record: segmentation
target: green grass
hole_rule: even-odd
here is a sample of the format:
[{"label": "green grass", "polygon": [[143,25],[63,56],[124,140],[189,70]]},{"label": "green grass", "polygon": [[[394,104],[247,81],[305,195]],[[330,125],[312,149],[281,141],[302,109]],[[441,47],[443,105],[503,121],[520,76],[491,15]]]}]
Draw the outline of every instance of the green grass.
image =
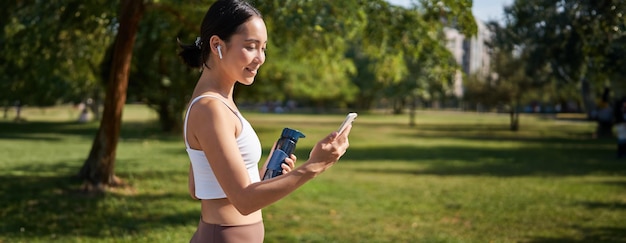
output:
[{"label": "green grass", "polygon": [[[351,147],[338,164],[289,196],[264,210],[266,242],[614,242],[626,242],[626,160],[615,160],[615,142],[611,139],[591,139],[594,123],[537,116],[522,116],[520,132],[509,132],[507,115],[419,111],[415,127],[408,127],[408,115],[361,114],[355,123],[350,139]],[[0,242],[188,242],[199,220],[199,204],[188,196],[186,189],[188,162],[181,136],[159,134],[154,113],[139,105],[128,105],[124,114],[124,123],[116,161],[116,173],[134,186],[134,190],[113,192],[100,196],[86,196],[77,192],[80,184],[74,177],[87,155],[98,123],[80,124],[73,122],[79,113],[68,106],[45,110],[29,109],[24,110],[25,123],[12,123],[10,117],[0,122]],[[245,112],[262,140],[265,155],[284,126],[299,129],[308,136],[299,142],[296,154],[302,163],[315,142],[340,124],[344,115],[278,115]]]}]

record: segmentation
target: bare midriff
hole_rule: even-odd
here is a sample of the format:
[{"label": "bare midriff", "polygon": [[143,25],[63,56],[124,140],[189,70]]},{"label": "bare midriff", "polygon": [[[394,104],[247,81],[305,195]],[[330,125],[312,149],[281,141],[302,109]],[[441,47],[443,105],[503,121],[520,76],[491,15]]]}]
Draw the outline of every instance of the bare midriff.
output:
[{"label": "bare midriff", "polygon": [[214,224],[225,226],[247,225],[257,223],[262,221],[262,215],[261,210],[259,210],[247,215],[242,215],[230,202],[227,198],[223,198],[219,199],[205,199],[201,200],[201,205],[202,219],[205,223]]}]

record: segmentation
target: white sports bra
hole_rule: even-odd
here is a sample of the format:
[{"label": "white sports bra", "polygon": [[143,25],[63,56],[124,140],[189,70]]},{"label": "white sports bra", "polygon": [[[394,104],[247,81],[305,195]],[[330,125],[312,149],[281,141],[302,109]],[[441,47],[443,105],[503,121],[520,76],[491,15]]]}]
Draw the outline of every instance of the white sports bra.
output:
[{"label": "white sports bra", "polygon": [[184,134],[186,149],[192,165],[195,185],[195,194],[198,199],[210,199],[225,198],[226,195],[218,182],[212,169],[205,155],[204,151],[190,148],[187,139],[187,121],[191,107],[200,99],[206,97],[210,97],[218,99],[223,103],[238,117],[242,124],[242,129],[240,134],[236,139],[238,145],[239,151],[231,151],[241,153],[249,178],[252,183],[259,182],[260,178],[258,167],[258,163],[261,157],[262,151],[260,142],[256,133],[248,121],[238,112],[230,107],[222,98],[212,95],[202,95],[193,99],[188,108],[184,123]]}]

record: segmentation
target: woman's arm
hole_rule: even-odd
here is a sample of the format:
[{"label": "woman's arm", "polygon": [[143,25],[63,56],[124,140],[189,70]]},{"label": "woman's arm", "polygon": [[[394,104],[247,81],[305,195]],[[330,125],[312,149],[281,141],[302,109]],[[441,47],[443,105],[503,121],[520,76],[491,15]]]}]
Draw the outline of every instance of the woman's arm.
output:
[{"label": "woman's arm", "polygon": [[190,114],[188,122],[194,127],[190,145],[197,144],[204,152],[218,181],[230,201],[240,213],[247,215],[271,204],[286,196],[334,164],[345,152],[349,145],[348,138],[350,127],[340,135],[334,132],[316,144],[311,152],[308,160],[300,166],[290,172],[278,177],[252,184],[249,178],[236,142],[237,123],[233,113],[219,101],[211,99],[203,99],[191,109],[197,109]]},{"label": "woman's arm", "polygon": [[349,145],[347,137],[351,128],[351,125],[340,137],[334,132],[322,140],[317,143],[311,152],[308,160],[300,166],[289,172],[280,176],[267,180],[252,184],[242,188],[234,188],[234,191],[241,192],[229,197],[234,206],[243,214],[248,214],[267,206],[281,199],[289,194],[333,165],[345,152]]}]

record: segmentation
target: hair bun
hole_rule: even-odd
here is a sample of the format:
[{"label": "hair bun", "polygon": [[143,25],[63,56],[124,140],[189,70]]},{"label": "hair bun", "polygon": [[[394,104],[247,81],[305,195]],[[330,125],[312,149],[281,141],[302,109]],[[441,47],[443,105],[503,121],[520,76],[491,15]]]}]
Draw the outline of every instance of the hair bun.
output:
[{"label": "hair bun", "polygon": [[196,43],[189,45],[181,43],[179,39],[177,37],[177,39],[179,46],[183,49],[178,54],[186,65],[193,68],[199,68],[202,66],[201,59],[201,50],[199,44],[198,38],[196,41]]}]

